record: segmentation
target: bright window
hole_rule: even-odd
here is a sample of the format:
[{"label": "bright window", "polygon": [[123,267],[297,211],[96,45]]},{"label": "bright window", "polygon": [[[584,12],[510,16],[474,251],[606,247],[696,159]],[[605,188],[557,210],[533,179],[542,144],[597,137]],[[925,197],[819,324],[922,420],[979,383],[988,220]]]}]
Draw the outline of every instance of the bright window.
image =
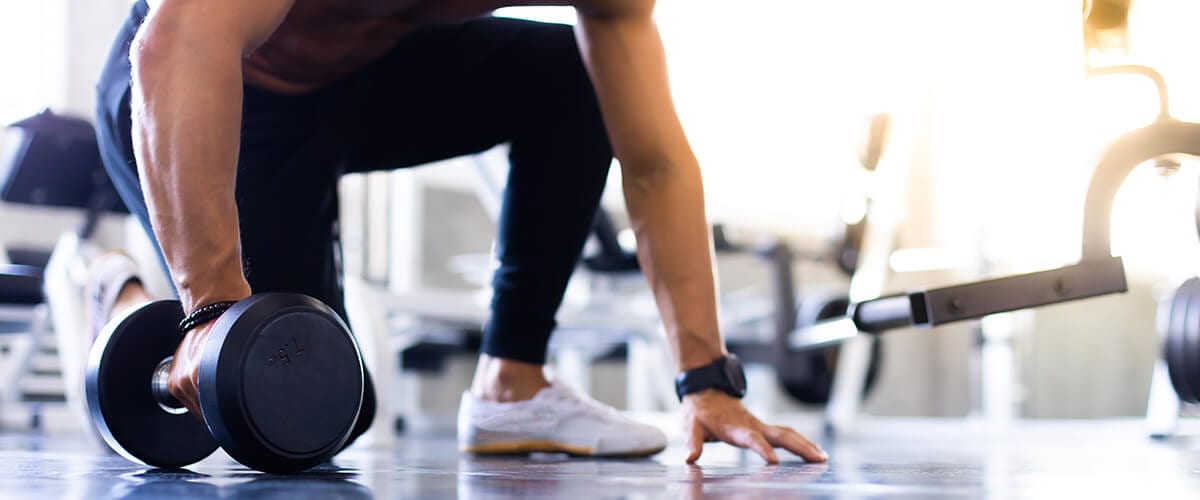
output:
[{"label": "bright window", "polygon": [[58,105],[64,97],[66,85],[62,58],[65,53],[65,2],[39,1],[6,1],[0,1],[0,124],[7,124],[35,113],[44,107]]}]

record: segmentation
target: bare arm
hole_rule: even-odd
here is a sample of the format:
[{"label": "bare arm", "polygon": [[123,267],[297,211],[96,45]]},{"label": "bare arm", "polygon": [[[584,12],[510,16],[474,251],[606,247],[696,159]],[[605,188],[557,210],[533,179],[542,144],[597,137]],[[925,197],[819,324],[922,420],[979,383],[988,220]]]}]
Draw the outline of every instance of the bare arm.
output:
[{"label": "bare arm", "polygon": [[[579,0],[576,5],[580,20],[577,32],[581,50],[591,76],[614,151],[622,165],[625,199],[638,240],[638,259],[652,288],[681,370],[702,366],[726,353],[718,322],[712,245],[706,219],[700,170],[675,111],[670,92],[664,49],[652,16],[653,0]],[[826,457],[818,447],[790,428],[765,424],[749,413],[739,401],[718,390],[708,390],[687,395],[683,400],[684,427],[689,449],[688,463],[699,459],[704,441],[719,440],[750,448],[769,462],[779,461],[773,447],[784,447],[810,461],[823,461]]]},{"label": "bare arm", "polygon": [[652,16],[653,1],[625,0],[584,2],[579,7],[578,38],[595,87],[616,156],[621,161],[624,196],[638,242],[639,260],[656,298],[681,371],[707,364],[726,353],[718,324],[711,245],[705,212],[700,169],[678,118],[670,93],[664,49]]},{"label": "bare arm", "polygon": [[251,292],[243,275],[234,190],[241,123],[242,95],[242,57],[267,39],[285,16],[293,0],[163,0],[156,2],[131,47],[133,144],[152,225],[184,307],[187,312],[210,302],[245,298]]}]

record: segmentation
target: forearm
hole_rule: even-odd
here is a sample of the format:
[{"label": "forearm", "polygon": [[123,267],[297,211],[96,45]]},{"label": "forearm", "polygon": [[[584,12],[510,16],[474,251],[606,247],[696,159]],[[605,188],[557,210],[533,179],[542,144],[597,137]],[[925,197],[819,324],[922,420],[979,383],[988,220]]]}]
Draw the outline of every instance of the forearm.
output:
[{"label": "forearm", "polygon": [[623,177],[623,188],[630,217],[638,242],[637,251],[642,270],[653,292],[665,325],[680,371],[707,364],[725,353],[723,339],[719,328],[710,238],[705,216],[700,173],[695,163],[662,170],[648,178]]},{"label": "forearm", "polygon": [[584,57],[590,71],[615,154],[622,164],[624,194],[634,230],[638,238],[638,259],[652,289],[681,370],[704,365],[725,353],[718,322],[712,247],[705,212],[702,181],[698,164],[685,136],[670,95],[664,50],[650,12],[637,12],[621,18],[581,15],[578,32]]},{"label": "forearm", "polygon": [[237,213],[234,191],[242,105],[241,49],[233,43],[213,44],[211,39],[188,40],[190,32],[150,19],[135,41],[132,51],[132,115],[134,149],[152,226],[186,312],[215,301],[240,299],[251,293],[242,272]]}]

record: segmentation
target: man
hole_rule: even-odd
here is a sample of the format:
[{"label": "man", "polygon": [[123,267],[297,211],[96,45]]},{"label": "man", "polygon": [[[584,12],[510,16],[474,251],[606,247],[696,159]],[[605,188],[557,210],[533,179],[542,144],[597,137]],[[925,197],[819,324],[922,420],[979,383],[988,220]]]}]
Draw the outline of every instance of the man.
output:
[{"label": "man", "polygon": [[[624,193],[638,243],[638,258],[659,306],[684,383],[680,387],[690,463],[699,457],[704,441],[720,440],[752,449],[769,462],[777,462],[776,446],[812,461],[824,461],[825,452],[791,429],[763,424],[744,408],[723,367],[730,366],[718,326],[712,259],[699,168],[672,105],[662,44],[652,17],[653,0],[504,1],[500,0],[141,0],[118,37],[99,86],[99,136],[107,168],[125,201],[155,238],[186,312],[270,290],[305,293],[323,301],[345,316],[336,257],[337,180],[344,173],[412,166],[509,144],[511,165],[499,223],[493,302],[475,378],[460,410],[459,433],[462,449],[477,453],[564,451],[584,455],[640,456],[656,453],[666,445],[664,435],[544,378],[542,368],[555,314],[590,227],[614,156],[621,161]],[[96,273],[98,321],[149,299],[128,263],[111,257]],[[169,384],[170,393],[195,411],[198,351],[212,326],[211,321],[187,332],[176,353]],[[494,8],[523,4],[573,5],[579,15],[577,27],[487,17]],[[369,391],[355,436],[365,431],[375,396]]]}]

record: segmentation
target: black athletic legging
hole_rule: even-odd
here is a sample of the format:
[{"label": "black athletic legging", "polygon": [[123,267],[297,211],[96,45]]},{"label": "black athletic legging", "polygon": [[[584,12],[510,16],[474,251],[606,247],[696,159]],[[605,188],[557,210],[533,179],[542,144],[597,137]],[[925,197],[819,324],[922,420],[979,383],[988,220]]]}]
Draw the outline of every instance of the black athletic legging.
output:
[{"label": "black athletic legging", "polygon": [[[324,301],[345,317],[337,254],[338,179],[345,173],[408,167],[481,151],[508,142],[511,166],[502,203],[496,249],[499,265],[493,279],[494,295],[481,349],[490,356],[543,364],[556,312],[587,236],[613,160],[592,87],[569,26],[498,18],[482,18],[464,23],[423,28],[403,38],[389,53],[356,73],[306,95],[288,97],[246,85],[236,190],[245,275],[254,293],[273,291],[301,292]],[[145,1],[139,1],[117,38],[98,86],[98,136],[105,165],[123,199],[153,238],[131,145],[129,45],[147,11]]]}]

